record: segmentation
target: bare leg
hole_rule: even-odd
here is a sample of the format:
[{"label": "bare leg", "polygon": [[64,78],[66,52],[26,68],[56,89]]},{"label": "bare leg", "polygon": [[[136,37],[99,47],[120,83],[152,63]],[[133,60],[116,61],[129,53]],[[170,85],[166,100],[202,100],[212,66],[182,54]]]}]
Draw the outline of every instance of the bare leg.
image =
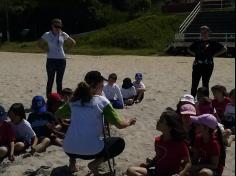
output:
[{"label": "bare leg", "polygon": [[203,168],[205,169],[201,169],[198,175],[199,176],[213,176],[213,171],[209,169]]},{"label": "bare leg", "polygon": [[40,153],[45,152],[47,147],[48,147],[50,143],[50,139],[48,138],[44,138],[41,142],[34,147],[36,152]]},{"label": "bare leg", "polygon": [[0,147],[0,161],[2,157],[3,158],[7,155],[8,151],[7,147]]},{"label": "bare leg", "polygon": [[78,168],[76,165],[76,159],[72,158],[70,158],[69,161],[69,166],[70,172],[75,173],[73,172],[78,172],[79,169]]},{"label": "bare leg", "polygon": [[19,142],[15,143],[14,147],[14,151],[17,152],[21,152],[25,150],[26,148],[25,144],[22,142]]},{"label": "bare leg", "polygon": [[127,171],[127,175],[130,176],[147,176],[147,169],[142,167],[129,167]]}]

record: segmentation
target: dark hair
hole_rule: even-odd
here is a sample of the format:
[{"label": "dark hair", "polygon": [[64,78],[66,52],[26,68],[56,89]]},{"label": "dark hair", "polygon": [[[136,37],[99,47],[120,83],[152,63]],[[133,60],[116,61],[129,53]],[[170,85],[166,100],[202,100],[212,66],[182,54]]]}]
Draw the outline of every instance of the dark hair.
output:
[{"label": "dark hair", "polygon": [[197,89],[197,93],[197,98],[199,98],[201,97],[198,97],[199,95],[199,94],[205,97],[209,97],[209,89],[205,87],[201,87]]},{"label": "dark hair", "polygon": [[179,114],[178,115],[175,111],[169,110],[165,111],[161,114],[160,120],[161,119],[165,119],[167,126],[171,128],[170,134],[173,140],[176,141],[181,141],[186,139],[187,135],[187,134],[183,126],[182,119]]},{"label": "dark hair", "polygon": [[127,77],[127,79],[126,77],[123,81],[122,88],[127,89],[131,88],[133,85],[132,80],[131,79]]},{"label": "dark hair", "polygon": [[[219,164],[222,164],[220,165],[225,166],[226,154],[226,149],[225,144],[223,138],[223,136],[221,130],[219,126],[217,126],[216,130],[217,128],[216,136],[217,134],[217,140],[220,146],[220,151]],[[215,130],[213,129],[209,129],[209,135],[210,135],[212,136]]]},{"label": "dark hair", "polygon": [[234,97],[235,95],[235,89],[232,89],[229,94],[229,97]]},{"label": "dark hair", "polygon": [[15,103],[13,104],[12,104],[8,111],[8,113],[13,112],[13,113],[21,118],[21,120],[24,119],[26,119],[26,116],[24,107],[22,103]]},{"label": "dark hair", "polygon": [[117,78],[117,74],[115,73],[111,73],[108,78],[109,79],[114,79],[116,82]]},{"label": "dark hair", "polygon": [[82,105],[83,105],[87,102],[89,102],[92,98],[93,96],[91,91],[91,87],[84,81],[83,81],[81,82],[80,82],[75,90],[73,95],[71,99],[71,102],[74,102],[80,100]]},{"label": "dark hair", "polygon": [[227,91],[225,86],[220,85],[216,85],[212,87],[211,90],[213,93],[214,95],[214,92],[220,92],[224,95],[222,96],[227,96]]},{"label": "dark hair", "polygon": [[51,22],[52,25],[56,23],[58,23],[62,25],[62,20],[58,18],[54,18]]},{"label": "dark hair", "polygon": [[61,93],[62,96],[69,96],[73,95],[73,90],[70,88],[64,88]]}]

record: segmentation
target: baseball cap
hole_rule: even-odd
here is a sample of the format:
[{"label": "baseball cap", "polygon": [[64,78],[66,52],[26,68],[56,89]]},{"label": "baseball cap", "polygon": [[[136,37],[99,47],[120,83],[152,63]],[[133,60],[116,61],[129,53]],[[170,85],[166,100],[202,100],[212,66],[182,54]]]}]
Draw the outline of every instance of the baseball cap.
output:
[{"label": "baseball cap", "polygon": [[35,113],[41,112],[42,113],[47,111],[46,103],[43,97],[41,96],[36,96],[34,97],[33,97],[32,101],[31,110]]},{"label": "baseball cap", "polygon": [[4,107],[1,105],[0,106],[0,121],[8,120],[7,119],[7,114]]},{"label": "baseball cap", "polygon": [[203,114],[199,116],[190,116],[192,123],[194,123],[204,125],[212,129],[217,129],[215,128],[219,125],[218,124],[216,117],[211,114]]},{"label": "baseball cap", "polygon": [[56,93],[52,93],[48,95],[48,100],[52,101],[53,102],[58,102],[62,101],[62,98],[60,94]]},{"label": "baseball cap", "polygon": [[104,80],[107,81],[108,81],[107,79],[103,77],[101,73],[98,71],[92,71],[88,72],[85,76],[84,80],[87,84],[91,85],[95,83],[97,83]]},{"label": "baseball cap", "polygon": [[192,95],[188,94],[184,94],[180,99],[181,102],[188,102],[194,104],[195,104],[194,99],[194,97]]},{"label": "baseball cap", "polygon": [[181,114],[196,115],[196,109],[193,105],[189,104],[185,104],[180,107],[180,112]]},{"label": "baseball cap", "polygon": [[135,79],[138,80],[142,80],[142,76],[143,78],[142,73],[136,73],[135,75]]}]

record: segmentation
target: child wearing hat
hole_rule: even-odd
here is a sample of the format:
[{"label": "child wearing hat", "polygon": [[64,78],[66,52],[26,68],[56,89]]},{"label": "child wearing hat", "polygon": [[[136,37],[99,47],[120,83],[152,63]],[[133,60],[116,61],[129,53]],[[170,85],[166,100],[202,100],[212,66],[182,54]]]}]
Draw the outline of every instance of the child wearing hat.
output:
[{"label": "child wearing hat", "polygon": [[136,73],[135,76],[135,81],[133,82],[133,86],[135,87],[137,94],[135,98],[135,103],[139,103],[143,100],[144,96],[144,92],[146,91],[146,88],[143,82],[142,81],[143,77],[142,73]]},{"label": "child wearing hat", "polygon": [[47,111],[52,113],[54,114],[58,109],[60,107],[63,105],[63,101],[61,95],[57,93],[50,93],[47,98]]},{"label": "child wearing hat", "polygon": [[221,130],[220,129],[219,124],[216,118],[216,117],[211,114],[202,114],[204,115],[196,116],[190,116],[192,123],[197,124],[196,131],[197,131],[195,139],[193,146],[192,169],[191,175],[195,176],[200,174],[202,175],[213,176],[218,176],[222,175],[222,174],[225,164],[226,153]]},{"label": "child wearing hat", "polygon": [[14,150],[15,134],[9,122],[6,121],[7,117],[4,107],[0,105],[0,162],[2,161],[4,157],[8,155],[8,159],[11,161],[14,161]]},{"label": "child wearing hat", "polygon": [[53,142],[60,146],[63,144],[62,143],[59,138],[56,137],[54,133],[55,130],[53,129],[55,124],[56,120],[53,114],[47,111],[46,103],[43,97],[41,96],[34,96],[32,100],[32,105],[31,107],[32,113],[29,114],[28,119],[28,120],[36,134],[43,150],[47,150],[46,149],[51,142]]},{"label": "child wearing hat", "polygon": [[129,106],[134,104],[134,100],[137,94],[136,90],[130,78],[129,79],[128,77],[124,79],[123,82],[121,90],[122,95],[124,100],[124,104]]}]

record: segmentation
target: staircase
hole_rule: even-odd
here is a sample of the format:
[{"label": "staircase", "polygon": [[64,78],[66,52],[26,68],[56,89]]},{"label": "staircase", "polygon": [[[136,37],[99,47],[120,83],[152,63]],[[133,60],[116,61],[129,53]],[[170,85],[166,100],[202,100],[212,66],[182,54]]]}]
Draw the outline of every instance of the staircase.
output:
[{"label": "staircase", "polygon": [[170,48],[181,51],[180,53],[186,54],[186,50],[192,42],[200,39],[200,35],[199,30],[202,25],[207,25],[211,29],[210,38],[217,41],[222,43],[223,45],[227,45],[229,53],[229,55],[234,55],[235,43],[235,9],[232,5],[234,1],[228,0],[202,0],[189,15],[181,25],[178,32],[175,36],[175,41]]}]

